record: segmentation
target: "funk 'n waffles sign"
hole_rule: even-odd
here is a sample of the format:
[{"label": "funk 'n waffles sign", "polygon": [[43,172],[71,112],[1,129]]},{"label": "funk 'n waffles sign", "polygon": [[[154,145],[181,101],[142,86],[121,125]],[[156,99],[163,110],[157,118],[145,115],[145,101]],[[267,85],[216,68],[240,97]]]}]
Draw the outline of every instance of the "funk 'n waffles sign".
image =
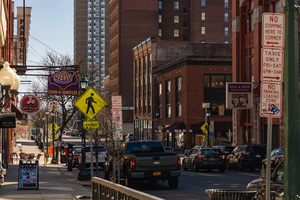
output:
[{"label": "funk 'n waffles sign", "polygon": [[59,72],[56,72],[48,77],[48,95],[68,95],[77,96],[78,94],[78,78],[77,74],[79,73],[79,70],[69,70],[63,69]]}]

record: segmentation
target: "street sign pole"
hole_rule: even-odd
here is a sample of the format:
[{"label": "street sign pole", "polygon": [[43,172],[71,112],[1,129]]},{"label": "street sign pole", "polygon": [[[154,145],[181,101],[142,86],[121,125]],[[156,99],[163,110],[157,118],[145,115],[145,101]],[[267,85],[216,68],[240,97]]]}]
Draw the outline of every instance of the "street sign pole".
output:
[{"label": "street sign pole", "polygon": [[285,53],[284,58],[285,62],[284,73],[284,113],[284,169],[284,195],[283,199],[290,200],[294,200],[298,198],[295,196],[300,194],[299,190],[300,186],[300,175],[299,171],[300,161],[299,156],[300,148],[299,141],[300,141],[299,124],[299,70],[298,27],[298,13],[297,9],[298,1],[296,0],[285,0],[285,28],[286,32],[285,43]]},{"label": "street sign pole", "polygon": [[267,142],[267,161],[266,178],[266,200],[270,200],[270,189],[271,171],[271,164],[270,166],[271,160],[271,156],[272,138],[272,118],[270,117],[268,117],[268,125]]}]

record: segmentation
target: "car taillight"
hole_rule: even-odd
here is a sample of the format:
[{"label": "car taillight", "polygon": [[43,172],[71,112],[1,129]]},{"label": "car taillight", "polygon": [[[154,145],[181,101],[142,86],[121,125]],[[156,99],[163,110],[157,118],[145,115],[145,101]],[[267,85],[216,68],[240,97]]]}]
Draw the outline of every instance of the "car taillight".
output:
[{"label": "car taillight", "polygon": [[202,158],[206,157],[206,155],[200,154],[198,155],[197,156],[197,157]]},{"label": "car taillight", "polygon": [[224,159],[227,157],[224,155],[220,155],[221,158]]},{"label": "car taillight", "polygon": [[181,160],[179,156],[177,158],[178,162],[177,165],[179,169],[181,166]]},{"label": "car taillight", "polygon": [[130,160],[130,169],[135,169],[136,167],[136,163],[134,158]]}]

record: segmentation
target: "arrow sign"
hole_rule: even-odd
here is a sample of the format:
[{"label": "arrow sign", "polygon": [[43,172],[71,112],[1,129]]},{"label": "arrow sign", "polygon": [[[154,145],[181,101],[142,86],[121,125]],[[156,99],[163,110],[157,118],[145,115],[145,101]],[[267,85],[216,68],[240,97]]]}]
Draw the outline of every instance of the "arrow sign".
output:
[{"label": "arrow sign", "polygon": [[283,49],[269,48],[262,48],[261,51],[262,58],[261,61],[261,81],[267,81],[282,82],[283,80],[283,69],[284,51]]},{"label": "arrow sign", "polygon": [[263,47],[274,47],[283,48],[284,46],[284,14],[276,13],[263,13],[262,26],[263,24],[262,37],[262,43]]}]

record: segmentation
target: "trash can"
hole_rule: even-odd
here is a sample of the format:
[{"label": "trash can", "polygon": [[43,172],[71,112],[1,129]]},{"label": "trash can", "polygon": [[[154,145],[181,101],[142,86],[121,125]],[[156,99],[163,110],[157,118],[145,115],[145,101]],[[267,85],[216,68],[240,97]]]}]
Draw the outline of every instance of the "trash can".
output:
[{"label": "trash can", "polygon": [[240,190],[231,190],[213,189],[208,189],[204,191],[209,195],[209,199],[212,200],[250,200],[254,199],[257,192],[256,191]]}]

